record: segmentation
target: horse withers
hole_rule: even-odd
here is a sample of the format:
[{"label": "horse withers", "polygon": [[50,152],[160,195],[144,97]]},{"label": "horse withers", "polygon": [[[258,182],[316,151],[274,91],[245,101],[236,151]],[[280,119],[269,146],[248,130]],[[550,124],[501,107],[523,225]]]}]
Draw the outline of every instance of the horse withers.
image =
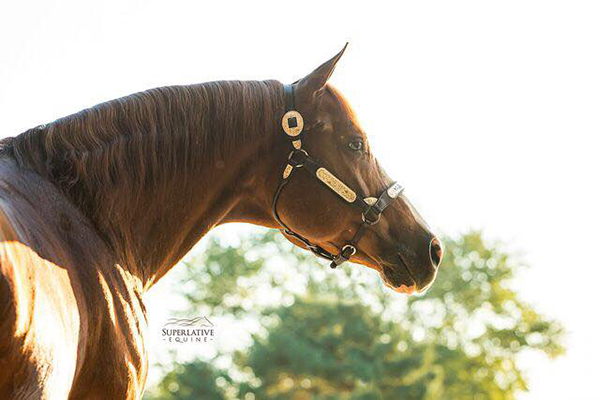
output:
[{"label": "horse withers", "polygon": [[146,319],[142,296],[212,227],[229,222],[244,222],[279,229],[293,242],[331,260],[334,267],[347,260],[378,270],[386,285],[399,292],[424,291],[433,281],[442,256],[441,245],[402,193],[402,189],[383,172],[372,153],[367,138],[345,98],[327,82],[344,50],[296,83],[287,86],[275,81],[229,81],[159,88],[104,103],[0,142],[0,399],[138,399],[142,395],[147,372],[147,353],[144,340]]}]

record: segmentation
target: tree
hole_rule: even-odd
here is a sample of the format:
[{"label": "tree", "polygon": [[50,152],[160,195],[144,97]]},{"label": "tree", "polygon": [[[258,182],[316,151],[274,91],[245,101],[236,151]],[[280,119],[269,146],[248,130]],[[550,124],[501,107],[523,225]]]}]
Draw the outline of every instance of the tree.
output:
[{"label": "tree", "polygon": [[196,360],[196,361],[175,366],[163,378],[156,389],[151,393],[144,397],[149,400],[196,400],[200,399],[223,400],[227,399],[225,392],[222,388],[226,382],[231,383],[231,379],[226,373],[214,369],[210,364]]},{"label": "tree", "polygon": [[[436,282],[426,295],[409,297],[399,295],[384,288],[376,275],[359,266],[349,266],[340,273],[319,268],[312,259],[270,233],[247,238],[241,247],[223,245],[214,240],[205,253],[191,265],[185,280],[197,282],[187,295],[191,307],[208,306],[215,315],[233,313],[242,318],[260,319],[264,329],[254,333],[250,346],[231,355],[236,369],[246,372],[243,379],[226,381],[239,398],[283,399],[513,399],[518,391],[527,390],[526,379],[516,362],[518,355],[527,349],[543,351],[552,358],[561,354],[562,327],[559,323],[543,316],[521,300],[510,285],[516,271],[521,267],[515,259],[501,250],[501,245],[487,245],[479,232],[472,232],[455,239],[445,238],[446,254]],[[273,293],[272,304],[260,303],[257,293]],[[187,370],[167,377],[185,380]]]}]

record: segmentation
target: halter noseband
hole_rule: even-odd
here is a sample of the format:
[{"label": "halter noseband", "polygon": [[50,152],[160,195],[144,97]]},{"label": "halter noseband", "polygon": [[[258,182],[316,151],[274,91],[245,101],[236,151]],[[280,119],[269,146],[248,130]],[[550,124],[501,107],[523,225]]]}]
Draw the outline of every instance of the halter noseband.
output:
[{"label": "halter noseband", "polygon": [[[404,189],[400,184],[394,183],[385,190],[378,198],[370,197],[363,198],[323,166],[311,157],[301,146],[304,123],[302,115],[295,108],[294,85],[285,85],[285,113],[282,118],[282,128],[290,140],[293,148],[288,157],[288,161],[272,202],[272,210],[275,218],[286,234],[299,240],[312,252],[316,255],[331,261],[330,267],[335,268],[350,259],[357,251],[357,246],[365,231],[366,227],[377,224],[384,210],[397,199]],[[277,210],[277,204],[282,191],[298,169],[304,169],[312,176],[350,205],[358,208],[362,215],[362,222],[351,240],[342,247],[337,255],[333,254],[294,231],[282,221]]]}]

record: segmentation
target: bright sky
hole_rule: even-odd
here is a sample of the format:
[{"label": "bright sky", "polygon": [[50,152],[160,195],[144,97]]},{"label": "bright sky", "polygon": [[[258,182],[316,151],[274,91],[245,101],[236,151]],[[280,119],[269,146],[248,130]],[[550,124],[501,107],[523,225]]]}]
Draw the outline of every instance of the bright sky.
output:
[{"label": "bright sky", "polygon": [[516,283],[522,295],[540,310],[563,321],[569,331],[567,355],[552,363],[539,356],[523,361],[530,372],[531,392],[522,399],[598,399],[600,344],[599,292],[600,264],[595,250],[600,213],[598,138],[600,131],[600,3],[592,1],[485,1],[337,2],[315,1],[287,2],[97,1],[20,1],[0,3],[0,137],[9,136],[103,101],[156,86],[193,83],[221,79],[277,79],[288,83],[306,74],[339,51],[346,41],[351,42],[332,79],[354,106],[384,167],[407,187],[407,193],[431,225],[442,232],[455,233],[474,228],[482,228],[489,239],[501,239],[520,252],[532,267]]}]

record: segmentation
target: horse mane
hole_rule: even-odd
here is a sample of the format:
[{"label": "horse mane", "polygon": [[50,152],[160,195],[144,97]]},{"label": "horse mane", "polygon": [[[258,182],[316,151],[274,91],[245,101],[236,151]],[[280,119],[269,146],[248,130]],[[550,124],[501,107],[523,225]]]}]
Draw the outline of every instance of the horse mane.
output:
[{"label": "horse mane", "polygon": [[[123,198],[134,205],[149,187],[154,195],[159,195],[161,187],[177,182],[177,176],[191,176],[183,172],[191,170],[201,172],[201,167],[227,159],[242,141],[250,141],[272,131],[277,120],[274,114],[283,108],[282,85],[276,81],[219,81],[186,86],[174,86],[157,88],[109,101],[27,131],[18,136],[0,141],[0,154],[10,152],[20,166],[31,169],[53,182],[78,206],[94,216],[103,208],[102,215],[120,215],[116,202]],[[186,185],[179,180],[178,185]]]}]

